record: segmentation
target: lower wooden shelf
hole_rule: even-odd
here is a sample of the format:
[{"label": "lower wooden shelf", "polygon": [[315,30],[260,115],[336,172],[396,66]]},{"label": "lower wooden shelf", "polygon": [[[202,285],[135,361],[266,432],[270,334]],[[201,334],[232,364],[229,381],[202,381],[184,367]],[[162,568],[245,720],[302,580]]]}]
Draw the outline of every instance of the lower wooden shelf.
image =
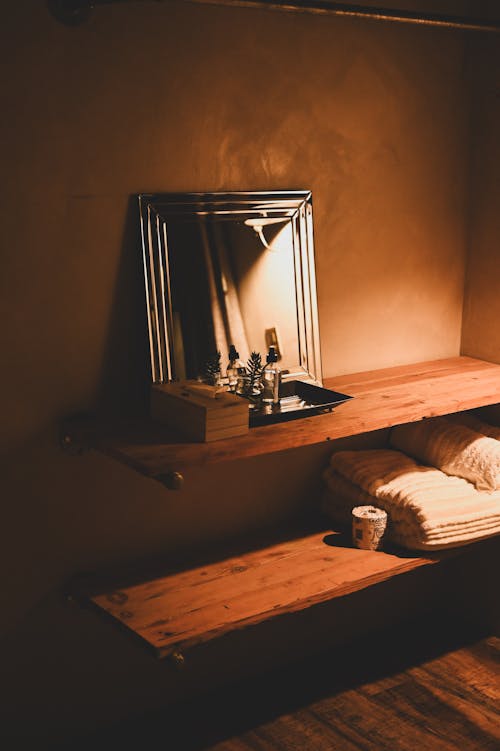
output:
[{"label": "lower wooden shelf", "polygon": [[277,616],[299,611],[314,605],[346,595],[423,566],[432,565],[450,555],[451,551],[439,554],[419,555],[366,551],[347,547],[343,536],[325,529],[300,536],[210,564],[151,578],[126,586],[108,588],[79,598],[84,604],[91,605],[137,636],[159,657],[165,657],[210,640],[234,630],[266,621]]}]

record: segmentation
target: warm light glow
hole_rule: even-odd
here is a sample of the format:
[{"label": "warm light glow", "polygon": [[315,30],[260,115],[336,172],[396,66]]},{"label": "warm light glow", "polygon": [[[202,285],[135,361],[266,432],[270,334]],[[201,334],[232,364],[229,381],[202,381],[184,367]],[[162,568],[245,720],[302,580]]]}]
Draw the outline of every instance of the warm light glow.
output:
[{"label": "warm light glow", "polygon": [[246,219],[244,222],[245,225],[253,228],[264,246],[269,250],[273,250],[272,245],[267,242],[263,232],[263,227],[274,224],[281,223],[288,220],[286,217],[268,217],[266,212],[264,210],[261,217],[257,217]]}]

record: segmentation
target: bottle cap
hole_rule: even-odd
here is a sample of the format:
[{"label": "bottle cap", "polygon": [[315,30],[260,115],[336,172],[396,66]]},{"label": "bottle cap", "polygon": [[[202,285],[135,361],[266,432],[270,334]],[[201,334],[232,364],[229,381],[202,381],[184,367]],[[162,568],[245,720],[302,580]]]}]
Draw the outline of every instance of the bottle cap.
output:
[{"label": "bottle cap", "polygon": [[278,360],[278,355],[276,351],[274,346],[270,346],[269,348],[269,352],[266,359],[267,363],[277,362]]},{"label": "bottle cap", "polygon": [[239,354],[236,350],[234,344],[231,344],[229,350],[228,358],[230,361],[233,360],[239,359]]}]

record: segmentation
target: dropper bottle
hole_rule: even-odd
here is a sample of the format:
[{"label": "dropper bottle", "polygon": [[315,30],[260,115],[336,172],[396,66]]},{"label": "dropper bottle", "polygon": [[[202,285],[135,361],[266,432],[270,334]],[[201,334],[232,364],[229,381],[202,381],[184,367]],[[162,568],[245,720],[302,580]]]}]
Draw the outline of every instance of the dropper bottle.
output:
[{"label": "dropper bottle", "polygon": [[281,370],[277,364],[278,360],[278,355],[274,346],[270,346],[266,361],[266,365],[263,370],[261,379],[264,387],[262,397],[262,402],[269,404],[280,404],[279,392],[281,380]]},{"label": "dropper bottle", "polygon": [[245,367],[243,363],[240,359],[239,353],[236,350],[235,346],[231,343],[229,350],[228,358],[229,362],[226,371],[228,382],[229,391],[235,392],[238,380],[241,376],[245,374]]}]

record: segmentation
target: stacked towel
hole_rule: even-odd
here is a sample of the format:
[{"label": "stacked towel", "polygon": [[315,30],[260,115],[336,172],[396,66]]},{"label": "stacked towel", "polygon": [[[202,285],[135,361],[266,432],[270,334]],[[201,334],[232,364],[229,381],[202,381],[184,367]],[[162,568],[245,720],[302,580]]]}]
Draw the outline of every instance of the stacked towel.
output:
[{"label": "stacked towel", "polygon": [[337,524],[350,525],[350,512],[354,506],[372,504],[383,508],[388,514],[389,522],[387,536],[395,542],[410,549],[435,550],[458,546],[500,533],[500,491],[481,493],[468,481],[460,477],[448,475],[437,469],[419,464],[401,452],[392,450],[366,450],[362,451],[344,451],[334,454],[324,476],[328,488],[323,499],[323,506]]},{"label": "stacked towel", "polygon": [[434,418],[434,419],[398,426],[392,429],[390,437],[391,446],[412,456],[424,463],[434,466],[449,475],[457,476],[468,480],[474,484],[478,490],[493,491],[500,489],[500,441],[485,435],[463,424],[456,423],[444,418]]}]

